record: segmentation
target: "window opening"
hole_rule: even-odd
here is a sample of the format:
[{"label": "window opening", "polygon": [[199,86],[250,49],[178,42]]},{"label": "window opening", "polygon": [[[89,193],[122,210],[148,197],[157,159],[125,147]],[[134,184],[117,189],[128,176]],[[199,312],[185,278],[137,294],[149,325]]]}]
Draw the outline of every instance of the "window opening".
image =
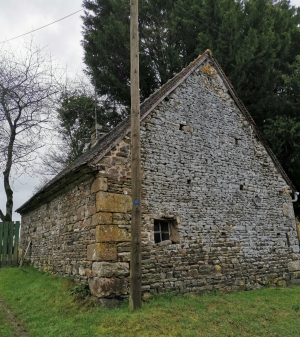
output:
[{"label": "window opening", "polygon": [[184,129],[184,126],[187,126],[184,124],[180,124],[179,130],[184,131],[183,127]]},{"label": "window opening", "polygon": [[240,185],[240,190],[243,190],[244,186],[242,185]]},{"label": "window opening", "polygon": [[168,221],[156,220],[154,222],[154,239],[155,243],[158,243],[162,241],[169,240],[170,240],[170,226]]},{"label": "window opening", "polygon": [[290,246],[290,242],[289,237],[287,232],[286,234],[287,244],[289,248]]}]

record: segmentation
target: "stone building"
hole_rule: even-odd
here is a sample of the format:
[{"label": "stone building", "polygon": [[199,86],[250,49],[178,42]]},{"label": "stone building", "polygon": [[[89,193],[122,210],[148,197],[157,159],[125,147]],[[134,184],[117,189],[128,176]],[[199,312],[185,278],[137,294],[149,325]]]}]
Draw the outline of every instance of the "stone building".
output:
[{"label": "stone building", "polygon": [[[142,260],[142,288],[144,299],[156,292],[195,293],[217,289],[224,291],[254,288],[267,283],[282,285],[288,283],[297,283],[300,276],[300,255],[292,199],[297,197],[295,188],[270,150],[254,122],[211,53],[206,51],[141,104],[141,136],[143,181]],[[130,120],[127,118],[45,186],[17,210],[22,216],[22,248],[32,241],[28,257],[31,263],[38,268],[61,275],[72,276],[80,283],[88,282],[93,295],[104,301],[128,297],[130,222],[131,212],[130,145]]]}]

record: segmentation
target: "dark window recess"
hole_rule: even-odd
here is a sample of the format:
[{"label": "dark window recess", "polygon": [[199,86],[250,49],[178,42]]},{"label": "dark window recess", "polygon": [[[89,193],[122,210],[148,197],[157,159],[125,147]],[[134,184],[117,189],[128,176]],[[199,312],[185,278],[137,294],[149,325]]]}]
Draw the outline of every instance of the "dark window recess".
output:
[{"label": "dark window recess", "polygon": [[191,184],[191,179],[188,179],[187,182],[187,184]]},{"label": "dark window recess", "polygon": [[170,226],[168,221],[156,220],[154,222],[154,239],[155,243],[158,243],[162,241],[169,240],[170,240]]},{"label": "dark window recess", "polygon": [[181,124],[180,125],[179,130],[183,131],[184,130],[183,127],[187,125]]},{"label": "dark window recess", "polygon": [[287,244],[289,248],[290,246],[290,242],[289,237],[287,232],[286,234]]},{"label": "dark window recess", "polygon": [[243,190],[244,188],[244,186],[242,185],[240,185],[240,190]]},{"label": "dark window recess", "polygon": [[239,141],[236,137],[235,140],[235,145],[239,145]]}]

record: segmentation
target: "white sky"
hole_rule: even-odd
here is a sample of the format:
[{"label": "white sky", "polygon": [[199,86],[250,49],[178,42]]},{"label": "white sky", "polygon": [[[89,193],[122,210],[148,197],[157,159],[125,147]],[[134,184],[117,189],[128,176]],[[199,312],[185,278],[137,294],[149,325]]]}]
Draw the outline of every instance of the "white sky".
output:
[{"label": "white sky", "polygon": [[[0,42],[23,34],[57,20],[81,9],[82,0],[0,0]],[[54,58],[62,65],[66,65],[68,73],[71,76],[81,72],[83,68],[83,50],[80,43],[82,26],[80,15],[84,15],[82,11],[57,23],[44,28],[34,33],[33,43],[47,48]],[[39,179],[24,176],[14,183],[14,209],[18,208],[31,197],[33,188],[39,183]],[[0,207],[5,213],[5,207],[6,197],[3,187],[2,176],[0,176]],[[18,47],[23,38],[19,38],[10,42],[13,48]],[[300,0],[292,0],[290,4],[300,7]],[[14,212],[13,217],[14,221],[20,220],[20,215]]]},{"label": "white sky", "polygon": [[[26,33],[64,17],[81,9],[82,9],[82,0],[0,0],[0,42],[7,40]],[[82,21],[79,17],[84,14],[82,11],[61,21],[37,31],[33,34],[33,43],[45,48],[52,54],[53,58],[63,66],[67,66],[68,75],[71,77],[77,73],[81,73],[83,67],[83,50],[80,43],[82,26]],[[33,188],[39,183],[39,179],[22,176],[13,184],[14,196],[14,209],[16,209],[31,197]],[[5,213],[5,207],[6,197],[3,186],[2,174],[0,177],[0,207]],[[9,42],[13,49],[19,46],[20,42],[24,42],[24,38],[20,38]],[[14,221],[20,220],[20,215],[14,212],[13,217]],[[32,38],[28,34],[27,39]]]}]

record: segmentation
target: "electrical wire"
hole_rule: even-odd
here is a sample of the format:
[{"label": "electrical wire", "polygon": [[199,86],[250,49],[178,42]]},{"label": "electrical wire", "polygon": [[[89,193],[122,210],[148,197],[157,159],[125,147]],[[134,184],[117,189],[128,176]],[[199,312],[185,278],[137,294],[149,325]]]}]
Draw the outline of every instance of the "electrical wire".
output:
[{"label": "electrical wire", "polygon": [[13,40],[24,36],[39,30],[51,25],[58,22],[63,20],[83,10],[82,8],[81,10],[79,10],[71,14],[64,17],[53,22],[38,28],[31,31],[15,37],[4,41],[1,41],[0,44],[2,44]]}]

